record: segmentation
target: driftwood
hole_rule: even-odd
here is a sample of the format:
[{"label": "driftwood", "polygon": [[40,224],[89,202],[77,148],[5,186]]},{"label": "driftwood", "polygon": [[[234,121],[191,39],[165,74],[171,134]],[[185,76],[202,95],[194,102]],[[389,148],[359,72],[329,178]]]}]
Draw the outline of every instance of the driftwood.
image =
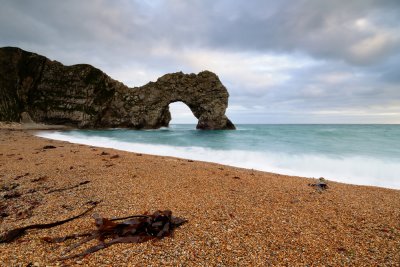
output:
[{"label": "driftwood", "polygon": [[[73,239],[81,237],[87,237],[68,248],[64,253],[68,253],[73,250],[90,241],[96,239],[99,241],[98,245],[93,246],[80,253],[61,257],[60,260],[64,260],[78,257],[82,257],[108,247],[114,244],[121,243],[140,243],[154,239],[162,239],[163,237],[171,235],[175,228],[187,222],[187,220],[172,216],[172,212],[168,210],[163,211],[157,211],[150,215],[137,215],[120,218],[112,219],[103,218],[97,215],[95,217],[96,230],[85,233],[77,234],[56,238],[43,238],[46,242],[55,243],[62,242],[68,239]],[[119,223],[113,221],[126,220]]]},{"label": "driftwood", "polygon": [[25,234],[27,230],[34,229],[45,229],[54,227],[68,222],[76,219],[83,216],[89,212],[94,209],[98,202],[91,202],[93,203],[89,203],[93,206],[88,209],[82,213],[80,214],[67,219],[50,223],[42,224],[38,224],[30,225],[14,229],[7,232],[0,236],[0,243],[9,243],[17,239]]},{"label": "driftwood", "polygon": [[90,181],[86,181],[88,180],[81,182],[80,183],[69,187],[56,189],[50,190],[45,194],[49,194],[51,193],[64,191],[73,189],[78,187],[82,185],[84,185],[90,183]]}]

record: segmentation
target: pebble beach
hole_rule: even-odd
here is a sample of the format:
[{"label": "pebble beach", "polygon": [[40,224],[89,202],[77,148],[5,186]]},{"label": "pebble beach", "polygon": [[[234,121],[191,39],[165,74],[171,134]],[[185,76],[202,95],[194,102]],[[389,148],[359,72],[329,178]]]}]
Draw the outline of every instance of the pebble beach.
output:
[{"label": "pebble beach", "polygon": [[[400,266],[400,190],[346,184],[327,181],[327,190],[321,190],[309,185],[316,182],[315,178],[294,177],[178,158],[141,154],[75,144],[36,137],[33,130],[4,127],[0,131],[0,234],[17,227],[66,219],[83,212],[89,207],[87,203],[100,202],[91,212],[75,220],[49,229],[31,230],[14,242],[0,245],[0,266]],[[71,240],[56,244],[44,242],[43,237],[60,237],[94,229],[93,213],[108,218],[129,216],[158,210],[171,210],[173,214],[189,221],[175,230],[173,236],[142,243],[117,244],[84,257],[59,261],[65,250],[77,241]],[[94,241],[75,249],[81,251],[98,242]],[[49,193],[52,189],[72,188]]]}]

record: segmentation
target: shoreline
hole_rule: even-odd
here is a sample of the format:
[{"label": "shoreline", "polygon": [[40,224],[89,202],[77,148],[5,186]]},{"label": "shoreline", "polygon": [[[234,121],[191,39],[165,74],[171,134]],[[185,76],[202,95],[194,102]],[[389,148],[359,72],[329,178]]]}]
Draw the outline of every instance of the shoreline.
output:
[{"label": "shoreline", "polygon": [[[137,143],[117,140],[111,138],[91,136],[90,137],[70,135],[55,131],[40,130],[36,132],[36,136],[49,139],[103,148],[109,148],[134,153],[140,153],[157,156],[173,157],[187,160],[187,159],[211,163],[215,163],[230,167],[239,168],[283,175],[309,178],[316,179],[321,177],[336,182],[353,185],[372,186],[391,189],[400,190],[400,184],[396,182],[396,178],[394,174],[398,168],[395,162],[388,161],[378,158],[358,156],[351,156],[343,158],[334,158],[324,155],[312,154],[296,155],[292,156],[286,153],[273,152],[267,153],[263,153],[258,151],[236,150],[230,150],[230,154],[225,150],[221,150],[203,147],[184,147],[162,144]],[[304,168],[299,166],[300,162],[306,163],[313,162],[322,167]],[[358,166],[364,164],[370,167],[363,171],[354,171],[352,166]],[[383,173],[379,172],[379,168],[383,170],[392,170]],[[297,162],[297,165],[290,166],[293,162]]]},{"label": "shoreline", "polygon": [[[95,147],[113,149],[130,153],[140,153],[152,156],[169,157],[185,160],[193,160],[206,163],[212,163],[219,164],[223,166],[242,169],[263,172],[273,174],[311,179],[318,179],[317,177],[329,180],[333,182],[341,183],[349,185],[363,186],[383,188],[387,189],[400,190],[400,187],[393,185],[383,185],[359,182],[349,182],[345,181],[353,178],[338,179],[330,175],[318,175],[302,174],[298,175],[299,171],[281,170],[262,169],[255,167],[251,167],[241,166],[234,163],[232,164],[209,160],[211,161],[195,158],[188,156],[177,156],[166,154],[148,153],[147,149],[144,151],[140,151],[112,146],[102,146],[102,144],[82,142],[79,140],[74,140],[57,139],[41,136],[37,134],[48,132],[52,133],[55,131],[82,130],[74,127],[62,125],[57,125],[41,124],[33,122],[24,123],[10,122],[0,122],[0,129],[20,131],[25,131],[29,132],[34,136],[51,140]],[[111,128],[109,129],[102,129],[105,130],[114,130],[117,128]],[[90,130],[103,130],[101,129],[87,129]],[[139,145],[150,145],[148,144],[136,144]]]},{"label": "shoreline", "polygon": [[[280,175],[315,180],[319,178],[315,177],[305,176],[300,175],[284,173],[280,172],[265,170],[254,168],[244,167],[227,164],[213,161],[207,161],[190,157],[184,157],[167,155],[147,153],[143,151],[131,150],[118,148],[110,146],[110,147],[98,145],[99,144],[87,143],[75,142],[68,140],[52,139],[54,138],[44,137],[36,134],[42,132],[49,130],[47,128],[43,130],[33,130],[34,134],[33,135],[37,137],[55,141],[66,142],[72,144],[82,145],[94,147],[101,149],[112,149],[118,151],[130,153],[136,153],[144,154],[149,156],[164,157],[169,157],[174,159],[183,160],[193,160],[199,162],[214,164],[220,165],[224,167],[231,168],[236,168],[251,171],[255,171],[270,174]],[[331,178],[319,177],[328,180],[331,182],[340,183],[348,185],[374,187],[385,189],[397,190],[400,191],[400,188],[396,188],[385,186],[376,185],[368,184],[361,184],[334,180]]]},{"label": "shoreline", "polygon": [[[96,266],[103,265],[177,265],[184,263],[191,265],[282,265],[286,264],[337,265],[396,265],[400,260],[400,190],[370,186],[359,186],[328,181],[328,190],[320,192],[308,185],[316,179],[291,176],[226,166],[219,164],[162,156],[157,156],[82,145],[36,137],[31,130],[14,131],[1,129],[0,134],[0,181],[3,187],[13,183],[19,185],[15,188],[22,196],[5,200],[8,206],[13,206],[15,210],[6,210],[9,216],[0,219],[0,232],[19,226],[65,218],[82,210],[88,200],[103,202],[93,211],[106,217],[131,215],[159,209],[171,209],[174,215],[186,218],[189,222],[176,230],[174,237],[168,237],[156,243],[148,242],[140,244],[119,244],[100,251],[81,259],[68,260],[64,264]],[[18,242],[0,245],[1,252],[0,261],[7,265],[38,263],[42,265],[56,265],[55,260],[71,242],[56,244],[46,244],[40,237],[49,236],[55,237],[93,229],[93,218],[89,215],[66,224],[46,230],[31,230]],[[51,188],[60,188],[79,183],[88,179],[89,184],[62,193],[45,194]],[[42,149],[46,145],[54,145],[54,149]]]}]

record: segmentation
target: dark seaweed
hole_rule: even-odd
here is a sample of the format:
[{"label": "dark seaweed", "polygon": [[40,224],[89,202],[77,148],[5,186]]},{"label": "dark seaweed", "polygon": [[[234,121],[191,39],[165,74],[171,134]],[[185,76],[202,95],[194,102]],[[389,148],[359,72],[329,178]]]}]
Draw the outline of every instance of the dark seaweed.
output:
[{"label": "dark seaweed", "polygon": [[[172,213],[169,209],[164,211],[157,211],[150,215],[134,215],[121,218],[109,219],[98,216],[95,217],[96,230],[79,234],[75,234],[57,238],[44,238],[44,241],[54,243],[63,242],[68,239],[75,239],[81,237],[86,237],[66,250],[65,253],[69,252],[92,240],[96,239],[100,242],[96,245],[91,247],[80,253],[70,255],[61,257],[60,260],[64,260],[78,257],[82,257],[108,247],[114,244],[121,243],[140,243],[155,239],[161,239],[166,236],[170,236],[175,228],[187,222],[187,220],[172,216]],[[114,221],[126,220],[119,223]]]}]

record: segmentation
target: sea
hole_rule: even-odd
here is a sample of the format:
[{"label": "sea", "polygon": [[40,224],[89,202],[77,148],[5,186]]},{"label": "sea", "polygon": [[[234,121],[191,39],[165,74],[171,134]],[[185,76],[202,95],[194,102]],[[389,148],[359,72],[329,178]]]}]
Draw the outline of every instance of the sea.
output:
[{"label": "sea", "polygon": [[210,131],[196,130],[195,125],[187,124],[176,124],[169,127],[155,130],[139,130],[117,129],[95,130],[44,131],[36,133],[38,136],[75,143],[141,153],[174,157],[218,163],[233,166],[282,174],[318,178],[323,177],[329,180],[351,184],[377,186],[387,188],[400,189],[400,125],[334,125],[330,124],[318,125],[274,125],[270,124],[262,125],[236,125],[238,130],[221,130]]}]

